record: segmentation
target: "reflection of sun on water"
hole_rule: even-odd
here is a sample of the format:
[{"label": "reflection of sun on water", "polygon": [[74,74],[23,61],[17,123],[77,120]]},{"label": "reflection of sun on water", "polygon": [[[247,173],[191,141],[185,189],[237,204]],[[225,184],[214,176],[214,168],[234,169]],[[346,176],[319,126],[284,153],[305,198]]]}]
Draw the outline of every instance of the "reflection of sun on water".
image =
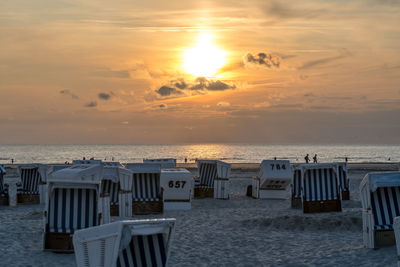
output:
[{"label": "reflection of sun on water", "polygon": [[184,51],[183,58],[184,62],[183,65],[183,69],[188,73],[198,77],[210,77],[215,75],[220,68],[226,64],[226,60],[227,52],[218,48],[213,42],[213,35],[206,33],[201,33],[198,37],[196,46],[191,48]]}]

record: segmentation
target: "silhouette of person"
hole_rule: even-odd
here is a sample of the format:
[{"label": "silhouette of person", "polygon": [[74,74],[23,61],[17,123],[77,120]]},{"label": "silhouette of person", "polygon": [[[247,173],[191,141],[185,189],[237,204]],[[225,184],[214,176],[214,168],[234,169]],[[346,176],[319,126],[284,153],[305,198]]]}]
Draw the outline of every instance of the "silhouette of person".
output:
[{"label": "silhouette of person", "polygon": [[187,163],[187,159],[186,156],[184,161],[186,162],[184,163]]},{"label": "silhouette of person", "polygon": [[317,154],[315,154],[313,158],[313,162],[316,163],[317,163]]},{"label": "silhouette of person", "polygon": [[348,160],[348,157],[345,157],[345,161],[347,164]]},{"label": "silhouette of person", "polygon": [[310,161],[309,154],[307,154],[304,159],[305,159],[306,163],[309,163]]},{"label": "silhouette of person", "polygon": [[84,158],[83,156],[83,160],[86,160],[85,156]]},{"label": "silhouette of person", "polygon": [[274,157],[274,160],[277,160],[277,157]]}]

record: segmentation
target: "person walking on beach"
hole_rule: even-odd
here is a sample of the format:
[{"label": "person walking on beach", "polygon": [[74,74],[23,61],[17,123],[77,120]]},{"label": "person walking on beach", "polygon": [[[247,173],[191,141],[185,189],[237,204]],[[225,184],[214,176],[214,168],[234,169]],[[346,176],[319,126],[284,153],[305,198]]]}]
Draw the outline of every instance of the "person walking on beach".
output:
[{"label": "person walking on beach", "polygon": [[305,159],[306,163],[308,164],[310,161],[309,154],[307,154],[304,159]]},{"label": "person walking on beach", "polygon": [[316,163],[317,163],[317,154],[315,154],[313,158],[313,162]]}]

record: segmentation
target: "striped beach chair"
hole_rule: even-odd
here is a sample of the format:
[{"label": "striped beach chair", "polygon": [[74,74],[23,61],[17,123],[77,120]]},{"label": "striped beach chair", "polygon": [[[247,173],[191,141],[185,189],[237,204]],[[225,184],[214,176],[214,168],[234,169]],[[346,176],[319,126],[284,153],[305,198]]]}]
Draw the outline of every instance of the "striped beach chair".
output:
[{"label": "striped beach chair", "polygon": [[302,186],[301,179],[302,175],[301,168],[294,168],[293,175],[292,194],[291,200],[291,204],[292,208],[302,209],[302,203],[301,190]]},{"label": "striped beach chair", "polygon": [[397,260],[397,266],[400,267],[400,216],[398,216],[394,218],[393,226],[395,235],[396,246],[398,262]]},{"label": "striped beach chair", "polygon": [[368,173],[363,179],[360,185],[360,192],[363,211],[363,241],[365,246],[369,248],[376,248],[395,244],[395,238],[393,230],[393,222],[395,217],[400,215],[400,172],[375,172],[373,173]]},{"label": "striped beach chair", "polygon": [[9,203],[8,195],[8,191],[6,186],[4,183],[4,176],[6,172],[4,167],[0,165],[0,205],[8,205]]},{"label": "striped beach chair", "polygon": [[338,173],[338,178],[339,184],[341,191],[342,196],[342,200],[350,200],[350,199],[349,180],[347,174],[347,163],[343,162],[339,163],[337,163]]},{"label": "striped beach chair", "polygon": [[40,204],[40,198],[39,185],[44,184],[44,180],[42,183],[42,178],[37,165],[22,165],[19,167],[20,179],[20,183],[17,184],[17,204]]},{"label": "striped beach chair", "polygon": [[[301,164],[296,167],[294,173],[294,180],[292,198],[292,207],[298,207],[298,196],[301,196],[301,206],[304,213],[330,212],[335,211],[342,211],[341,202],[341,193],[337,176],[337,165],[334,163],[320,163],[316,164]],[[299,173],[300,175],[300,184],[299,181]]]},{"label": "striped beach chair", "polygon": [[73,240],[75,251],[76,262],[78,267],[96,267],[100,266],[115,267],[154,266],[167,266],[172,243],[174,237],[175,219],[153,219],[151,220],[131,220],[121,221],[77,231],[74,235]]},{"label": "striped beach chair", "polygon": [[72,240],[72,236],[76,230],[78,230],[99,225],[101,219],[102,211],[100,203],[100,185],[103,169],[101,165],[74,165],[51,174],[48,179],[48,192],[47,201],[45,212],[44,249],[63,252],[68,252],[73,251]]},{"label": "striped beach chair", "polygon": [[196,162],[198,169],[199,173],[199,177],[195,179],[194,188],[194,198],[206,198],[225,199],[229,199],[229,180],[231,168],[230,164],[217,160],[197,160]]},{"label": "striped beach chair", "polygon": [[164,201],[163,194],[163,189],[160,182],[161,168],[161,164],[147,163],[130,163],[125,166],[133,172],[133,179],[132,202],[132,210],[133,214],[154,214],[163,212],[163,205]]},{"label": "striped beach chair", "polygon": [[[132,214],[132,182],[133,176],[131,171],[123,167],[119,164],[120,165],[108,165],[104,166],[104,169],[101,187],[101,197],[109,197],[110,207],[110,212],[111,216],[115,216],[130,217]],[[119,204],[122,203],[122,206]]]}]

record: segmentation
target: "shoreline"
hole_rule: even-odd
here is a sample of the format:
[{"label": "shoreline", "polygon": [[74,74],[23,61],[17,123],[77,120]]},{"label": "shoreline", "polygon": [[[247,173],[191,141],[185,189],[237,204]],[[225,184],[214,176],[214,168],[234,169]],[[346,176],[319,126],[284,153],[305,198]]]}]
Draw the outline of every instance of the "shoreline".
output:
[{"label": "shoreline", "polygon": [[[359,163],[353,162],[355,163],[347,163],[348,170],[357,171],[395,171],[399,170],[399,165],[400,163],[396,162],[365,162]],[[231,163],[231,170],[237,172],[257,172],[260,166],[260,163]],[[175,168],[184,168],[190,170],[197,169],[196,163],[177,163]],[[16,163],[14,164],[1,164],[7,168],[16,168],[21,164]],[[65,164],[57,163],[47,163],[47,165],[59,166]],[[291,163],[292,166],[297,165],[303,163]],[[35,164],[33,163],[20,163],[23,164]]]}]

